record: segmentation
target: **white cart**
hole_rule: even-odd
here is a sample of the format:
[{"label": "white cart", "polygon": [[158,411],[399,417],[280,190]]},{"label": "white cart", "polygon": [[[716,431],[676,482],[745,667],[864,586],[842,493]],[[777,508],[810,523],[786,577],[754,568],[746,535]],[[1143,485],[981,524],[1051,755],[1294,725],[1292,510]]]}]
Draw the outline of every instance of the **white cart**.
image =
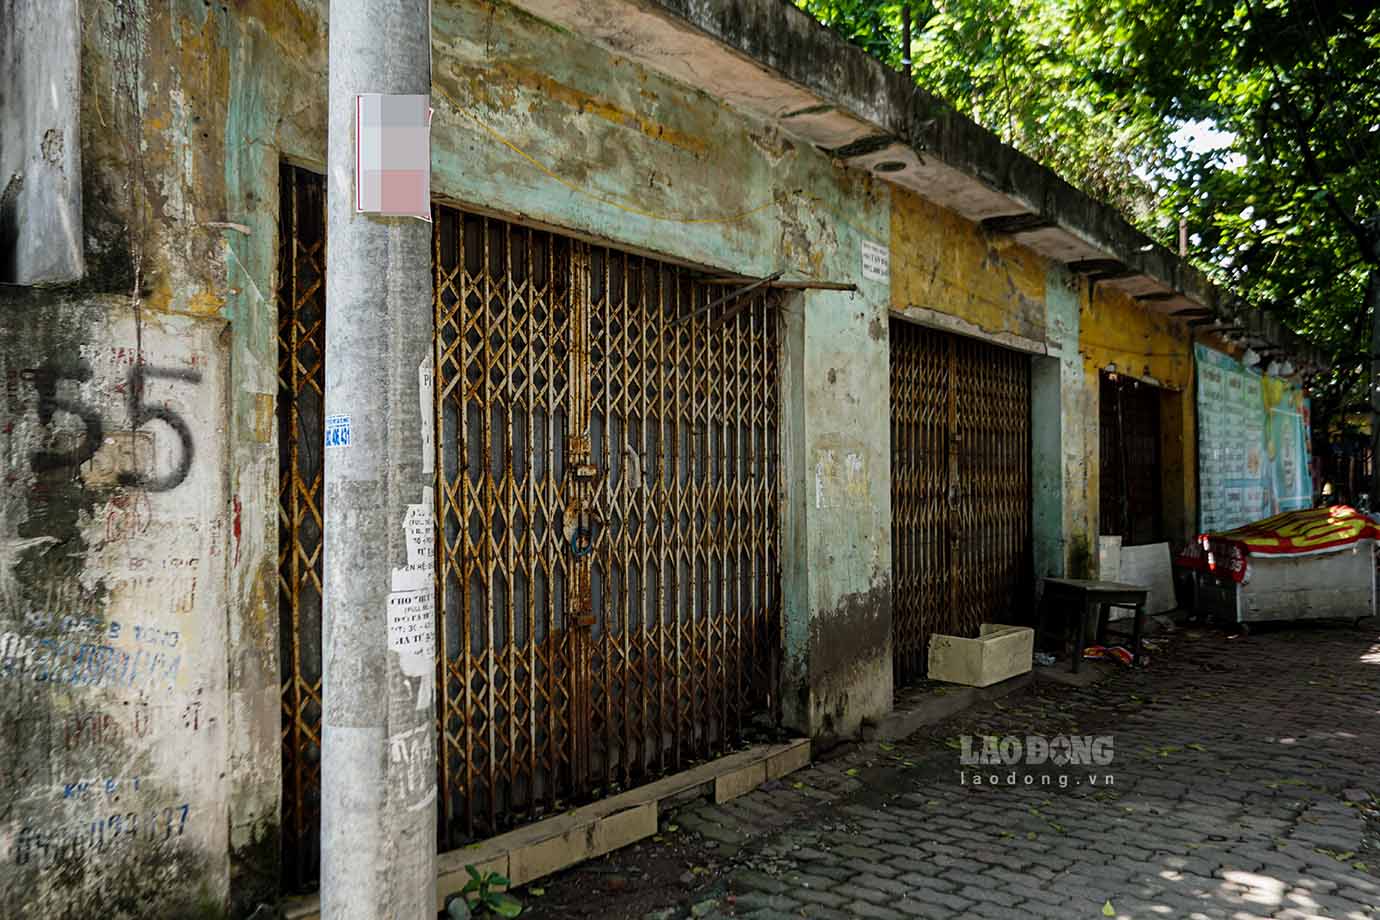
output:
[{"label": "white cart", "polygon": [[1349,619],[1355,622],[1375,614],[1376,581],[1375,540],[1366,539],[1330,552],[1299,556],[1249,555],[1247,581],[1239,584],[1229,576],[1220,576],[1200,570],[1194,573],[1194,605],[1196,610],[1215,619],[1249,628],[1247,623],[1328,618]]}]

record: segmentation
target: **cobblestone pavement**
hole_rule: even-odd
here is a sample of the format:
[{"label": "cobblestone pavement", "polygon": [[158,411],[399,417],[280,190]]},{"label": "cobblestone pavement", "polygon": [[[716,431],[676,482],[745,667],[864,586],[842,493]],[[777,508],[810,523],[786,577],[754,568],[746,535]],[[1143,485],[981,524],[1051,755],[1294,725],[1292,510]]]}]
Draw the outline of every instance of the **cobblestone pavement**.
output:
[{"label": "cobblestone pavement", "polygon": [[[631,888],[643,887],[644,898],[601,892],[593,916],[616,917],[889,918],[922,917],[1025,918],[1338,918],[1368,920],[1380,917],[1380,639],[1371,619],[1360,630],[1332,624],[1267,632],[1233,642],[1209,630],[1184,634],[1142,672],[1121,671],[1094,687],[1081,689],[1043,682],[950,720],[899,744],[855,744],[831,759],[721,806],[698,804],[663,818],[660,842],[642,848],[656,870],[633,870]],[[961,767],[959,738],[968,736],[1111,735],[1114,760],[1104,767]],[[691,862],[677,881],[657,851]],[[587,914],[551,905],[536,913],[552,916]],[[646,914],[649,891],[663,906]]]}]

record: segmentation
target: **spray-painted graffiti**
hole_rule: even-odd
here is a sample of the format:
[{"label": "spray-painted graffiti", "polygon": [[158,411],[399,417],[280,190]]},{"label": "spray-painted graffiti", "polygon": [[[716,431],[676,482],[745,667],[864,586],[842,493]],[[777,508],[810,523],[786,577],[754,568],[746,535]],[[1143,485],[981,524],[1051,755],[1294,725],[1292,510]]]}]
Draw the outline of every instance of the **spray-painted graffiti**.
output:
[{"label": "spray-painted graffiti", "polygon": [[[126,381],[116,388],[125,395],[129,429],[112,438],[108,454],[91,469],[100,474],[102,467],[119,463],[114,476],[119,485],[157,492],[172,490],[186,479],[195,456],[195,444],[189,425],[176,411],[164,403],[151,402],[145,397],[149,382],[156,379],[173,383],[200,384],[202,372],[189,368],[156,367],[137,362],[128,368]],[[70,395],[70,391],[94,378],[90,363],[83,357],[65,356],[51,358],[38,368],[25,371],[20,375],[33,384],[38,398],[35,408],[39,424],[51,430],[56,415],[61,412],[80,419],[83,430],[78,443],[59,449],[38,450],[31,453],[31,468],[36,472],[75,468],[91,462],[106,444],[106,423],[99,410]],[[153,440],[140,429],[159,421],[173,432],[179,445],[172,468],[161,474],[152,472]],[[138,526],[138,506],[131,509],[133,525]],[[123,521],[121,526],[128,526],[132,521]]]}]

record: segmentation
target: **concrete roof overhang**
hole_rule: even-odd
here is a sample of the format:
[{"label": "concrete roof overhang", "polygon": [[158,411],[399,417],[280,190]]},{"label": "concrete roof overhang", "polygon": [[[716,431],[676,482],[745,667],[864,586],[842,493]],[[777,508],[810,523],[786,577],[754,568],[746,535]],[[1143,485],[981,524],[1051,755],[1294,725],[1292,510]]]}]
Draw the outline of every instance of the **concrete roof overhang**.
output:
[{"label": "concrete roof overhang", "polygon": [[603,47],[769,121],[848,165],[910,190],[996,233],[1005,233],[1036,252],[1136,297],[1148,309],[1235,331],[1241,343],[1285,354],[1302,370],[1320,370],[1326,363],[1318,351],[1274,320],[1211,284],[1199,270],[1133,227],[1118,210],[1093,199],[906,78],[851,45],[785,0],[512,0],[519,8],[592,40]]}]

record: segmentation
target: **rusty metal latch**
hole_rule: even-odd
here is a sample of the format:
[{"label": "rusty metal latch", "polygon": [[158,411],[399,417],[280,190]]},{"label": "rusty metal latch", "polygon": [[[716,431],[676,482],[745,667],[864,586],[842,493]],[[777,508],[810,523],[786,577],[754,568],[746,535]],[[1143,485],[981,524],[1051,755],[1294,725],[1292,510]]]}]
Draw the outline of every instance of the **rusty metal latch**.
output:
[{"label": "rusty metal latch", "polygon": [[589,508],[583,502],[573,501],[562,512],[562,529],[570,554],[578,559],[593,552],[594,546],[602,520],[598,512]]}]

